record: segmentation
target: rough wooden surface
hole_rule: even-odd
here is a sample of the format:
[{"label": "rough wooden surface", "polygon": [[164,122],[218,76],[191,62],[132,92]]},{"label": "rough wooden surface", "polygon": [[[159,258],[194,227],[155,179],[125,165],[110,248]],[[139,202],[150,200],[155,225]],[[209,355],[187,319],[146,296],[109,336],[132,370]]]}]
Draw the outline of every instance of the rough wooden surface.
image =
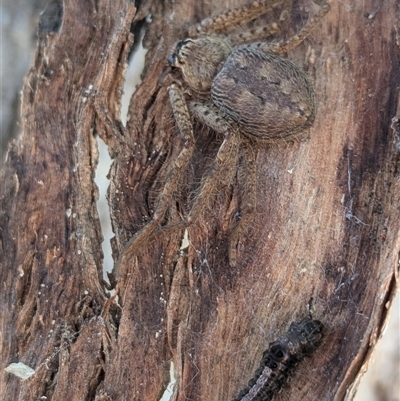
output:
[{"label": "rough wooden surface", "polygon": [[[173,360],[177,382],[173,400],[231,400],[251,377],[265,347],[294,321],[304,316],[311,297],[315,317],[325,322],[326,340],[313,357],[305,362],[280,397],[295,400],[342,400],[379,336],[398,278],[399,232],[399,129],[398,90],[400,84],[398,18],[395,2],[332,3],[332,10],[305,43],[288,56],[304,68],[315,83],[319,104],[316,121],[306,141],[261,148],[258,157],[258,204],[241,250],[239,264],[234,270],[228,264],[227,253],[232,217],[245,194],[239,180],[218,195],[201,220],[188,229],[190,247],[179,253],[183,231],[171,231],[149,243],[135,257],[123,258],[118,270],[117,296],[109,299],[101,280],[101,236],[95,206],[97,190],[92,180],[98,157],[93,132],[104,138],[114,159],[109,196],[115,237],[113,248],[116,261],[129,238],[150,218],[155,196],[162,186],[180,146],[164,86],[158,85],[171,45],[182,36],[184,24],[237,5],[240,1],[214,1],[212,5],[188,2],[141,2],[137,10],[125,1],[65,2],[61,26],[42,19],[40,42],[33,67],[24,85],[22,113],[23,135],[10,148],[0,179],[1,346],[0,394],[3,400],[36,400],[43,396],[53,400],[158,400],[169,380],[169,364]],[[143,83],[131,101],[127,128],[119,124],[119,103],[125,60],[133,36],[150,12],[153,21],[147,25],[145,44],[149,49]],[[177,222],[190,206],[190,199],[222,139],[198,126],[196,153],[166,218],[166,223]],[[305,0],[293,7],[287,35],[302,25],[317,7]],[[20,361],[36,369],[36,374],[24,382],[2,370],[10,363]]]}]

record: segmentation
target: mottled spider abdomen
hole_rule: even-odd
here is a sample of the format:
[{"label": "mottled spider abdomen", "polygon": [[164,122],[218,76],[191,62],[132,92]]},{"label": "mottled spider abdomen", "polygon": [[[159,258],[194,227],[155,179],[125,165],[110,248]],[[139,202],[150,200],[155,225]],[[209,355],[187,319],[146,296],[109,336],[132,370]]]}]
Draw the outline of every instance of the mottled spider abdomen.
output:
[{"label": "mottled spider abdomen", "polygon": [[263,354],[260,366],[257,370],[254,378],[249,381],[248,385],[233,401],[269,401],[275,393],[279,391],[293,369],[298,363],[317,348],[323,337],[323,324],[319,321],[306,318],[297,323],[293,322],[290,326],[288,332],[284,334],[276,341],[270,343],[269,347]]},{"label": "mottled spider abdomen", "polygon": [[298,68],[295,64],[272,53],[266,53],[246,45],[238,48],[229,56],[222,69],[214,79],[211,90],[211,96],[214,104],[228,117],[237,123],[243,133],[248,136],[259,140],[272,141],[276,138],[289,138],[294,137],[312,125],[315,117],[315,106],[313,89],[305,73]]}]

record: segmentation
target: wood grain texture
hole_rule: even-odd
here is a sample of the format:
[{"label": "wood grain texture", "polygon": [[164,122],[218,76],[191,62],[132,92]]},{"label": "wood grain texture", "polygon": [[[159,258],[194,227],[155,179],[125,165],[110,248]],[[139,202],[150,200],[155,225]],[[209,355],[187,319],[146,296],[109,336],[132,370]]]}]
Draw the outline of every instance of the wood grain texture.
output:
[{"label": "wood grain texture", "polygon": [[[159,83],[172,44],[183,36],[186,24],[245,2],[235,1],[195,2],[139,1],[136,8],[124,1],[65,1],[60,29],[41,34],[33,66],[24,83],[22,111],[23,135],[11,145],[1,174],[0,201],[1,353],[0,394],[3,400],[36,400],[43,396],[53,400],[158,400],[169,380],[169,362],[174,361],[177,383],[172,400],[232,400],[251,378],[267,345],[307,311],[309,300],[313,298],[314,317],[324,323],[326,336],[322,345],[281,395],[283,400],[343,400],[380,334],[390,301],[395,293],[399,258],[399,128],[391,120],[399,115],[399,13],[395,1],[332,2],[332,9],[307,41],[287,56],[303,68],[315,83],[318,105],[316,120],[306,141],[260,148],[257,160],[257,208],[239,254],[239,265],[230,269],[227,253],[232,221],[245,196],[242,175],[218,194],[201,219],[188,229],[190,247],[180,253],[182,230],[169,230],[134,255],[123,257],[118,267],[116,297],[109,298],[101,280],[101,235],[95,205],[97,190],[92,180],[98,156],[93,136],[95,132],[106,141],[113,159],[109,197],[114,231],[113,252],[117,262],[128,240],[151,217],[153,203],[181,147],[164,86]],[[178,222],[190,207],[202,177],[223,139],[196,125],[196,151],[164,223]],[[149,49],[142,83],[131,100],[127,128],[119,122],[119,105],[126,57],[135,31],[146,24],[145,46]],[[308,0],[301,0],[292,8],[286,36],[294,32],[318,8]],[[10,363],[20,361],[36,369],[36,374],[24,382],[2,370]],[[149,13],[153,22],[144,22]]]}]

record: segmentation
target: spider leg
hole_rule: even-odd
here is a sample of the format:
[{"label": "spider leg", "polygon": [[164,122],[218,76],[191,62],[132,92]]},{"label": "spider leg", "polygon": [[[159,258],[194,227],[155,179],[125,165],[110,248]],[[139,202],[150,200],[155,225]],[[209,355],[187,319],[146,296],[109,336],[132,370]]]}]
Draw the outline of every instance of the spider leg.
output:
[{"label": "spider leg", "polygon": [[211,128],[215,131],[219,133],[223,134],[231,130],[231,127],[227,121],[219,114],[218,110],[215,106],[209,105],[204,104],[200,102],[190,102],[189,106],[191,111],[194,115],[198,121]]},{"label": "spider leg", "polygon": [[256,207],[256,201],[257,197],[256,190],[256,154],[254,148],[249,141],[243,141],[247,170],[246,187],[244,199],[246,200],[243,204],[241,212],[241,218],[231,235],[229,250],[229,258],[230,264],[233,268],[237,265],[238,255],[238,248],[240,239],[247,231],[249,226],[249,222]]},{"label": "spider leg", "polygon": [[264,26],[257,27],[251,30],[229,35],[229,41],[231,45],[235,46],[246,43],[252,42],[263,39],[264,40],[272,37],[281,30],[280,25],[276,23],[272,23]]},{"label": "spider leg", "polygon": [[141,245],[155,234],[155,230],[159,227],[171,202],[183,171],[188,164],[194,149],[194,140],[193,129],[186,101],[181,89],[177,85],[173,84],[168,89],[169,97],[175,119],[180,133],[183,140],[184,145],[174,162],[173,167],[168,175],[163,189],[156,199],[154,208],[155,210],[151,221],[147,224],[130,239],[121,254],[121,258],[131,258]]},{"label": "spider leg", "polygon": [[266,0],[258,0],[242,7],[238,7],[223,13],[205,19],[195,26],[197,35],[215,33],[227,33],[241,23],[249,21],[263,14],[276,7],[280,6],[283,2],[283,0],[278,0],[272,1],[270,5]]},{"label": "spider leg", "polygon": [[256,206],[256,156],[253,145],[250,140],[246,139],[234,128],[232,129],[226,121],[220,115],[216,107],[210,106],[197,102],[191,102],[190,109],[199,121],[209,126],[214,130],[220,133],[225,133],[225,138],[219,150],[213,165],[206,176],[203,179],[200,192],[194,203],[187,219],[188,225],[199,217],[208,205],[210,199],[216,195],[215,192],[219,187],[230,184],[237,168],[240,144],[243,144],[247,168],[247,174],[245,194],[241,212],[241,218],[231,235],[229,249],[229,262],[232,267],[237,266],[238,254],[238,248],[239,242],[248,229],[248,225]]},{"label": "spider leg", "polygon": [[[168,232],[190,226],[204,211],[209,204],[210,200],[214,197],[219,189],[228,185],[231,183],[236,171],[241,139],[240,134],[236,131],[231,129],[224,133],[225,138],[219,149],[216,157],[208,172],[203,176],[200,187],[199,193],[196,197],[186,219],[182,221],[164,226],[157,229],[151,234],[151,238],[161,234],[164,235]],[[200,121],[207,121],[203,119]]]},{"label": "spider leg", "polygon": [[262,25],[242,32],[234,33],[229,35],[229,41],[233,47],[241,44],[259,41],[260,40],[264,41],[274,36],[283,29],[282,28],[281,24],[287,20],[289,14],[288,10],[284,10],[281,14],[279,19],[279,23],[275,22],[266,25]]},{"label": "spider leg", "polygon": [[273,44],[265,42],[258,42],[250,44],[249,43],[249,47],[257,49],[262,51],[271,53],[280,54],[286,53],[293,49],[303,42],[306,37],[310,34],[314,27],[330,10],[330,6],[327,0],[312,0],[321,7],[319,10],[314,16],[310,18],[306,24],[300,31],[297,35],[295,35],[286,41],[282,43],[277,43]]},{"label": "spider leg", "polygon": [[219,149],[216,157],[208,173],[203,177],[199,194],[196,198],[187,219],[189,224],[198,218],[208,204],[210,199],[215,195],[215,191],[222,185],[229,185],[231,182],[236,170],[239,151],[239,147],[241,139],[236,127],[232,127],[219,113],[216,107],[197,102],[190,102],[190,109],[197,119],[217,132],[225,135],[224,140]]},{"label": "spider leg", "polygon": [[201,181],[199,193],[195,198],[187,217],[184,221],[162,227],[153,234],[156,235],[180,228],[187,227],[199,218],[220,189],[230,184],[236,171],[239,152],[239,148],[241,140],[241,136],[236,127],[232,127],[218,112],[218,109],[210,105],[207,105],[200,102],[191,102],[189,105],[191,111],[197,120],[219,133],[224,135],[224,139],[211,166],[203,177]]},{"label": "spider leg", "polygon": [[203,177],[199,193],[194,202],[187,219],[188,224],[189,224],[196,220],[203,212],[208,205],[210,200],[221,185],[229,185],[231,182],[236,170],[240,140],[241,142],[240,134],[235,130],[230,130],[225,133],[225,138],[219,149],[216,157],[208,173]]}]

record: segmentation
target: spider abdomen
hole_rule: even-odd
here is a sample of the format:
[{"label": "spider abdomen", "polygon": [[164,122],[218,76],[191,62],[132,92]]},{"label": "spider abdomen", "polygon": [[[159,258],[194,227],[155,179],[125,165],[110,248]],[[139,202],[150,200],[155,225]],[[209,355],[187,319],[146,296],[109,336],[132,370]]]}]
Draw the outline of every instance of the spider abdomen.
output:
[{"label": "spider abdomen", "polygon": [[298,68],[295,64],[272,53],[266,53],[249,46],[245,45],[238,48],[229,56],[222,69],[214,79],[211,90],[211,95],[213,102],[224,115],[236,123],[243,134],[258,140],[272,141],[277,138],[285,138],[289,139],[296,136],[312,125],[315,115],[314,91],[305,73]]}]

